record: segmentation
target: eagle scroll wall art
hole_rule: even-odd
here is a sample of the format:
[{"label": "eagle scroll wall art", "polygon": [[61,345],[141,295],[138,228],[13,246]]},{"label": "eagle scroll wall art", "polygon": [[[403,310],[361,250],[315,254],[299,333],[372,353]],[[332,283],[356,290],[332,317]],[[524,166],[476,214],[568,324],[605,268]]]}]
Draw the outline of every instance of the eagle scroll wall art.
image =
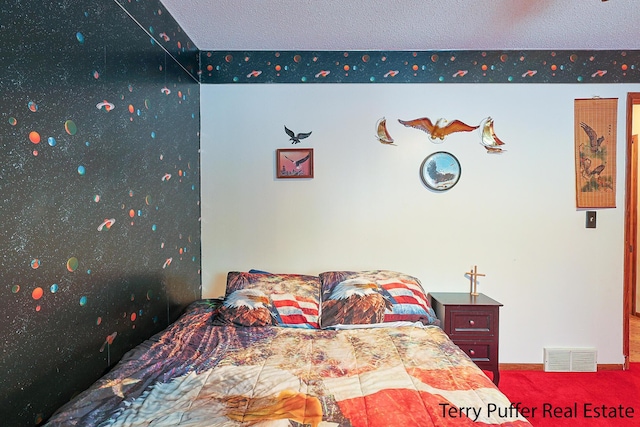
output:
[{"label": "eagle scroll wall art", "polygon": [[574,104],[574,128],[575,150],[576,188],[576,208],[615,208],[617,117],[617,98],[606,99],[594,98],[592,99],[575,99]]}]

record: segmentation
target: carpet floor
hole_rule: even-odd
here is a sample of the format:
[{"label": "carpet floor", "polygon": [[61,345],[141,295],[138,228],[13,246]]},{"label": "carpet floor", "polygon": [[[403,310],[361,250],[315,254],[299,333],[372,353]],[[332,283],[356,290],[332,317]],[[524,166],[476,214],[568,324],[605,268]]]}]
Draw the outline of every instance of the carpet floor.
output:
[{"label": "carpet floor", "polygon": [[631,363],[628,371],[604,371],[589,373],[554,373],[539,371],[502,371],[499,388],[514,404],[519,406],[519,411],[536,427],[561,427],[568,426],[601,427],[640,426],[640,363]]}]

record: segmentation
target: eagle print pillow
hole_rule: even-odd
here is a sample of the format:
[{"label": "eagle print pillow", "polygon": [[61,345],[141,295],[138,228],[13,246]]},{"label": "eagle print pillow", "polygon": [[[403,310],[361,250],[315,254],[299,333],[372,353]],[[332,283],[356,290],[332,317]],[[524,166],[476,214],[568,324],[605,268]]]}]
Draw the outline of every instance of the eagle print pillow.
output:
[{"label": "eagle print pillow", "polygon": [[319,329],[319,302],[320,282],[319,277],[302,275],[241,272],[228,272],[225,297],[220,307],[216,309],[212,317],[212,324],[217,325],[256,326],[260,327],[269,325],[298,328]]},{"label": "eagle print pillow", "polygon": [[373,270],[360,272],[344,271],[336,271],[320,273],[321,289],[321,328],[334,328],[339,326],[362,327],[375,327],[394,322],[412,323],[420,322],[426,325],[438,325],[439,322],[418,279],[402,273],[384,270]]}]

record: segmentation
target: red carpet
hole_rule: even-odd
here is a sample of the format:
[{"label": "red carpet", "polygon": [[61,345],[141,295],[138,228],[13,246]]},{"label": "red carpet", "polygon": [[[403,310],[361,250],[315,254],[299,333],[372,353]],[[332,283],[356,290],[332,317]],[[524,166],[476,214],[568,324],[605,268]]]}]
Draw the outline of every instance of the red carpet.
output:
[{"label": "red carpet", "polygon": [[520,412],[536,427],[547,427],[578,426],[592,427],[609,426],[613,427],[626,426],[640,426],[640,363],[631,363],[628,371],[603,371],[592,373],[554,373],[539,371],[501,371],[499,389],[515,404],[520,402]]}]

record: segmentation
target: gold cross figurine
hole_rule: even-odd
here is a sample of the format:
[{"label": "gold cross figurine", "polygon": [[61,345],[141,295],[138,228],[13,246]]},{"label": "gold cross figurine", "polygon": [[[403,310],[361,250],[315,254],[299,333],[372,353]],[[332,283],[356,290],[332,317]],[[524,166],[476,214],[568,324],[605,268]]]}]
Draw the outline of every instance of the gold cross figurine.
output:
[{"label": "gold cross figurine", "polygon": [[479,276],[483,277],[486,275],[477,272],[477,266],[474,266],[471,270],[471,271],[464,273],[468,275],[469,275],[470,281],[470,294],[473,296],[478,296],[477,287],[477,277]]}]

